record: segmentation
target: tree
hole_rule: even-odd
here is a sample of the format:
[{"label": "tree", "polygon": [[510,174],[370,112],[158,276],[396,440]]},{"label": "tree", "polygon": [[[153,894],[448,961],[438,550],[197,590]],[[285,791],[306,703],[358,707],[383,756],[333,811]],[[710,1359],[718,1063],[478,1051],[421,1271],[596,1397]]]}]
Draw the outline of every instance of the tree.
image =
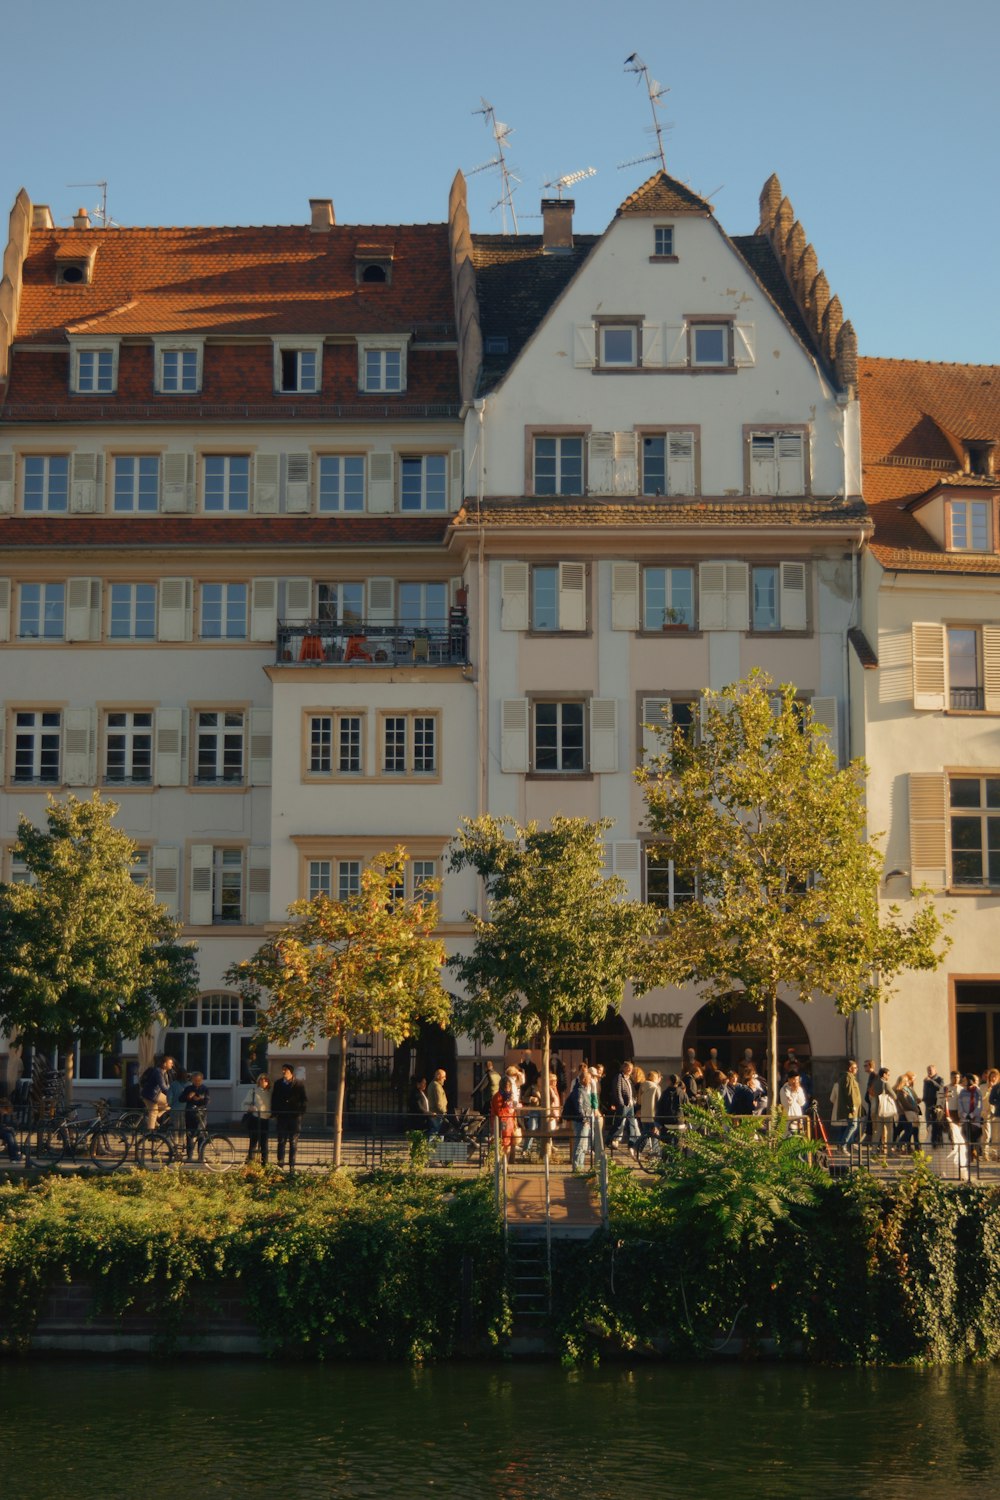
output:
[{"label": "tree", "polygon": [[489,915],[466,914],[475,929],[473,953],[448,960],[466,988],[466,998],[456,1004],[456,1021],[464,1031],[489,1044],[498,1028],[516,1045],[541,1036],[543,1104],[547,1113],[548,1105],[550,1036],[564,1021],[581,1016],[594,1024],[620,1008],[626,983],[640,985],[647,939],[657,926],[658,913],[642,904],[625,900],[626,886],[620,878],[604,876],[602,835],[613,821],[556,816],[547,829],[533,822],[522,828],[511,819],[486,816],[464,821],[450,851],[450,868],[472,867],[485,882]]},{"label": "tree", "polygon": [[148,886],[134,883],[136,845],[126,833],[112,825],[119,806],[95,794],[87,801],[69,795],[64,802],[49,797],[44,830],[22,817],[12,857],[25,863],[28,881],[0,886],[0,1028],[19,1041],[46,1050],[75,1044],[106,1051],[118,1037],[137,1037],[156,1022],[165,1022],[199,990],[194,945],[178,942],[180,928]]},{"label": "tree", "polygon": [[867,837],[863,795],[866,769],[860,760],[840,771],[823,729],[788,684],[776,691],[766,673],[757,672],[720,693],[704,692],[699,736],[660,730],[666,749],[637,775],[644,784],[655,857],[696,878],[697,898],[665,912],[657,962],[664,981],[701,983],[705,996],[723,1005],[744,997],[766,1014],[771,1108],[777,1099],[777,1000],[783,986],[807,1003],[817,991],[829,996],[844,1015],[890,998],[893,981],[904,969],[936,969],[948,945],[935,909],[921,900],[908,922],[894,905],[881,923],[878,896],[882,861],[875,838]]},{"label": "tree", "polygon": [[291,903],[287,912],[294,920],[267,939],[250,959],[231,965],[225,979],[261,1008],[258,1023],[261,1036],[284,1047],[303,1036],[307,1047],[314,1047],[318,1039],[338,1039],[341,1059],[335,1109],[334,1165],[341,1164],[347,1036],[379,1031],[397,1045],[412,1034],[420,1021],[450,1022],[450,998],[440,983],[445,949],[433,935],[438,916],[437,905],[428,898],[437,885],[429,881],[417,896],[403,900],[407,854],[402,847],[379,855],[361,874],[359,891],[338,902],[323,894]]}]

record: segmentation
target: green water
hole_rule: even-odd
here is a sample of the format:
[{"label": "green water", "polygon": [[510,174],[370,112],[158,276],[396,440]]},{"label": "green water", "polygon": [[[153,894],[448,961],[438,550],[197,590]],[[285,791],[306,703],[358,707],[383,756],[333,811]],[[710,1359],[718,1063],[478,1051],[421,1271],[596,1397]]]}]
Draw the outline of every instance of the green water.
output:
[{"label": "green water", "polygon": [[41,1500],[199,1500],[217,1496],[290,1500],[437,1497],[441,1500],[535,1500],[639,1500],[699,1496],[914,1500],[915,1493],[962,1496],[978,1481],[1000,1481],[1000,1369],[841,1372],[803,1367],[651,1366],[568,1373],[553,1364],[458,1365],[415,1371],[394,1367],[269,1365],[253,1362],[131,1364],[82,1361],[0,1363],[0,1419],[5,1439],[0,1465],[0,1498]]}]

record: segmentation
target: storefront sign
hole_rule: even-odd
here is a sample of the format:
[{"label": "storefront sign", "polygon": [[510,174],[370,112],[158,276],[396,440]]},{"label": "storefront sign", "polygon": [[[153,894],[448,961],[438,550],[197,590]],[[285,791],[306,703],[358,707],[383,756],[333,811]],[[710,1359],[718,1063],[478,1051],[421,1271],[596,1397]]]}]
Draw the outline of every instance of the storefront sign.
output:
[{"label": "storefront sign", "polygon": [[679,1029],[683,1023],[682,1013],[637,1013],[633,1019],[633,1027],[638,1028],[645,1028],[656,1029],[660,1028]]}]

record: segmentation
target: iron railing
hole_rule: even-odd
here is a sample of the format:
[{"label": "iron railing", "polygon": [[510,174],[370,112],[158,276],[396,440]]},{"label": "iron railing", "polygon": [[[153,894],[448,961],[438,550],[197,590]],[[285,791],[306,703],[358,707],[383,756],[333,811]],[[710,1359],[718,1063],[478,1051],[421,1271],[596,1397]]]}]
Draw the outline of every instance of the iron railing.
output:
[{"label": "iron railing", "polygon": [[322,620],[288,622],[280,620],[277,628],[276,661],[279,665],[300,665],[308,668],[324,665],[387,666],[460,666],[468,664],[468,618],[463,612],[447,624],[415,625],[402,621],[355,621],[349,624],[335,624]]}]

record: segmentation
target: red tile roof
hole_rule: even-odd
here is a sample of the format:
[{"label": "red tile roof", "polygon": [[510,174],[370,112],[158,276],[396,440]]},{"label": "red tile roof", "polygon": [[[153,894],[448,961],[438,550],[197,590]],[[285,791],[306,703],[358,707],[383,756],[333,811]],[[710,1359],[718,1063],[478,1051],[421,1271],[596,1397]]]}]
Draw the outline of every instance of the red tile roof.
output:
[{"label": "red tile roof", "polygon": [[232,516],[228,517],[180,516],[136,517],[104,516],[19,516],[0,517],[0,547],[9,552],[15,549],[99,548],[103,551],[114,550],[175,548],[189,550],[221,548],[231,551],[238,548],[295,550],[306,547],[441,546],[450,522],[451,516]]}]

